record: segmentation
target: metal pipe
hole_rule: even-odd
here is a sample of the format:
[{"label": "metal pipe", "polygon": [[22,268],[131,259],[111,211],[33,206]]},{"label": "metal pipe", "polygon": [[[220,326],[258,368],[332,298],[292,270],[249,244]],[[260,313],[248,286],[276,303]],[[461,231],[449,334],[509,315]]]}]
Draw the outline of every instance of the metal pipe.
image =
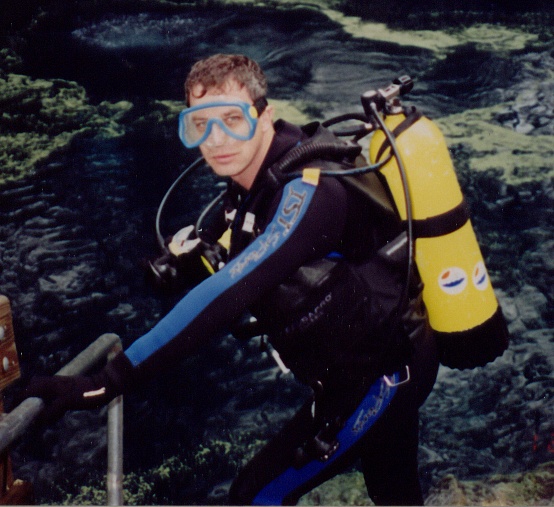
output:
[{"label": "metal pipe", "polygon": [[[123,505],[122,483],[123,400],[121,396],[112,401],[108,407],[108,505]],[[33,397],[26,399],[9,413],[0,415],[0,454],[6,450],[11,444],[25,433],[44,407],[43,399]],[[111,353],[114,355],[122,349],[121,342],[118,336],[111,333],[102,335],[65,366],[60,369],[56,374],[61,376],[78,375],[84,373]]]},{"label": "metal pipe", "polygon": [[82,374],[94,366],[100,361],[106,358],[112,349],[118,345],[121,346],[120,338],[116,334],[110,333],[106,333],[99,337],[91,344],[66,365],[59,370],[55,375],[68,376]]},{"label": "metal pipe", "polygon": [[27,398],[24,401],[8,414],[2,414],[0,421],[0,454],[4,452],[16,439],[23,435],[44,407],[44,402],[39,398]]},{"label": "metal pipe", "polygon": [[[109,403],[108,408],[107,437],[108,454],[107,483],[107,505],[112,506],[123,505],[123,397],[121,394]],[[112,348],[107,360],[110,360],[123,349],[120,343]]]}]

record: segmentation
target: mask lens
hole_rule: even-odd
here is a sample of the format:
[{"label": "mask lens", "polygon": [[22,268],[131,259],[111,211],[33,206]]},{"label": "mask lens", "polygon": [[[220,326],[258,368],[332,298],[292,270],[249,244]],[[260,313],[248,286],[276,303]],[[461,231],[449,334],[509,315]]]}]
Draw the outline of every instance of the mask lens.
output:
[{"label": "mask lens", "polygon": [[208,139],[213,133],[213,128],[215,124],[227,135],[238,140],[246,140],[251,139],[254,134],[257,121],[252,115],[251,110],[253,109],[251,105],[246,103],[211,103],[206,105],[196,106],[182,111],[179,123],[179,134],[182,141],[187,148],[197,147]]}]

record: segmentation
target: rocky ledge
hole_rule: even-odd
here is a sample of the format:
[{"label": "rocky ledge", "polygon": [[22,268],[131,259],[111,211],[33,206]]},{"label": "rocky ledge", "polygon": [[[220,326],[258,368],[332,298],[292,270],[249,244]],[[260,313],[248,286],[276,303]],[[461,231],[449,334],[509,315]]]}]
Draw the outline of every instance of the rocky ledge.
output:
[{"label": "rocky ledge", "polygon": [[[495,475],[484,480],[466,481],[460,481],[452,475],[446,476],[434,487],[430,491],[425,500],[425,505],[472,506],[502,506],[525,505],[529,506],[552,505],[554,498],[554,462],[549,462],[541,465],[532,471],[517,474]],[[372,505],[364,491],[363,476],[355,471],[338,478],[334,479],[302,498],[300,505]]]},{"label": "rocky ledge", "polygon": [[17,73],[21,63],[19,57],[11,49],[0,49],[0,107],[2,111],[0,118],[0,165],[1,169],[0,185],[19,180],[35,173],[38,168],[45,165],[56,154],[64,153],[76,138],[91,135],[113,137],[122,136],[124,129],[119,122],[133,106],[128,102],[121,102],[114,104],[104,102],[96,106],[91,104],[84,89],[76,83],[60,79],[47,80],[43,79],[33,79],[28,76]]}]

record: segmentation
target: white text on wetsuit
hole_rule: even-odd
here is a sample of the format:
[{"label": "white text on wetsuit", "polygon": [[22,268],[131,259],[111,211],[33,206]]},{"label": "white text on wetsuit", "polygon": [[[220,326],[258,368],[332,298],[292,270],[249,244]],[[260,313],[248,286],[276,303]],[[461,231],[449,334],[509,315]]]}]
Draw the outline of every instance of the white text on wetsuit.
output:
[{"label": "white text on wetsuit", "polygon": [[280,211],[276,221],[272,223],[264,233],[251,245],[252,249],[238,257],[233,265],[230,269],[231,278],[235,278],[243,273],[247,266],[259,261],[268,255],[269,252],[275,249],[283,237],[287,236],[300,215],[306,199],[307,192],[298,192],[289,187],[287,196]]},{"label": "white text on wetsuit", "polygon": [[297,192],[292,188],[289,188],[289,193],[282,209],[283,215],[278,216],[278,221],[285,229],[282,235],[287,235],[290,230],[296,221],[305,201],[306,195],[305,191],[301,193]]}]

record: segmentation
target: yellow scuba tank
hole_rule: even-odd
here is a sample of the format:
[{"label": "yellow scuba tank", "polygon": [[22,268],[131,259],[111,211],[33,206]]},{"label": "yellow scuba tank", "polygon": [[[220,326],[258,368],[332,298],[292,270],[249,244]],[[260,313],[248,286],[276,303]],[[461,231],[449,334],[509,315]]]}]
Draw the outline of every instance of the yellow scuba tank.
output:
[{"label": "yellow scuba tank", "polygon": [[[455,368],[471,368],[484,365],[498,356],[508,347],[508,334],[506,324],[492,287],[448,150],[444,137],[434,122],[420,115],[400,113],[388,116],[383,120],[395,138],[395,143],[404,166],[411,200],[412,222],[415,240],[415,263],[424,284],[423,298],[427,307],[431,326],[437,337],[442,364]],[[396,157],[392,158],[379,172],[386,180],[401,220],[407,219],[404,189]],[[373,135],[369,149],[370,160],[375,164],[390,152],[390,145],[383,131],[378,129]]]}]

